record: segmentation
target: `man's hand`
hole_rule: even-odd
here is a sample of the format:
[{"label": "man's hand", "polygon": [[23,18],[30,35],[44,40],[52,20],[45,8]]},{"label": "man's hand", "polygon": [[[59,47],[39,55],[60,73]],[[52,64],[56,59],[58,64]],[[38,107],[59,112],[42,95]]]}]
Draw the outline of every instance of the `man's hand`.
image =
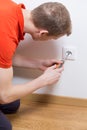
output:
[{"label": "man's hand", "polygon": [[38,63],[38,67],[39,69],[44,71],[49,67],[54,66],[52,65],[56,65],[56,69],[57,68],[64,62],[53,59],[50,59],[48,60],[39,60]]},{"label": "man's hand", "polygon": [[45,74],[41,75],[42,80],[45,82],[45,85],[51,85],[57,82],[57,80],[58,82],[61,76],[62,72],[64,69],[63,67],[59,68],[56,68],[56,65],[54,65],[52,66],[47,68],[44,73]]}]

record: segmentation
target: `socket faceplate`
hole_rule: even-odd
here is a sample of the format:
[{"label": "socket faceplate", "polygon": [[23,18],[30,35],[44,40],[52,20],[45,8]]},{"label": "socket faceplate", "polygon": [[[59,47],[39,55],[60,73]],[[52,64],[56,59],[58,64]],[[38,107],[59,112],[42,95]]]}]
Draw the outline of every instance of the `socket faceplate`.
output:
[{"label": "socket faceplate", "polygon": [[67,47],[63,47],[62,50],[62,59],[65,59],[67,54],[67,52],[71,52],[71,53],[67,58],[66,60],[75,60],[76,58],[76,47],[68,46]]}]

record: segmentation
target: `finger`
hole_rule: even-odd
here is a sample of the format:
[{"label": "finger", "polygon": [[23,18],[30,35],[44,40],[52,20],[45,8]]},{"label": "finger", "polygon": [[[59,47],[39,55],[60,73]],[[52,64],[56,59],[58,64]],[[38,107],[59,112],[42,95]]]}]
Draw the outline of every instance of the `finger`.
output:
[{"label": "finger", "polygon": [[62,67],[60,68],[55,69],[60,73],[64,70],[64,67]]},{"label": "finger", "polygon": [[48,68],[51,69],[56,69],[56,64],[55,64],[50,67]]},{"label": "finger", "polygon": [[56,68],[58,68],[62,63],[63,65],[63,61],[62,60],[60,61],[52,61],[52,65],[55,65],[56,63]]}]

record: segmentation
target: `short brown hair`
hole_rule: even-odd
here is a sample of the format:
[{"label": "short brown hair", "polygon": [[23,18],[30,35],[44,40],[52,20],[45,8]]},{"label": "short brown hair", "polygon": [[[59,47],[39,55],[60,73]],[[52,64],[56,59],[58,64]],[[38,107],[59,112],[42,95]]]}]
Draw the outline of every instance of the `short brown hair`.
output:
[{"label": "short brown hair", "polygon": [[37,7],[31,11],[32,19],[36,27],[41,28],[48,30],[49,34],[47,35],[52,36],[57,36],[62,34],[66,34],[67,35],[71,34],[71,22],[70,15],[68,11],[64,5],[58,2],[48,2],[46,3],[45,3]]}]

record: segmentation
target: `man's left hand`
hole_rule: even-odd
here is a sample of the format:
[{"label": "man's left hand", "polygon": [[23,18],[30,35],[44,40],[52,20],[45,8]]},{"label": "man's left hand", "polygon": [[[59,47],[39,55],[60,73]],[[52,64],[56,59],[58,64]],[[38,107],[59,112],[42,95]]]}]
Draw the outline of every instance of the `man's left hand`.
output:
[{"label": "man's left hand", "polygon": [[62,65],[62,61],[60,60],[53,59],[49,59],[47,60],[40,60],[39,63],[39,69],[44,71],[49,67],[50,67],[55,64],[57,65],[57,68],[61,63]]}]

